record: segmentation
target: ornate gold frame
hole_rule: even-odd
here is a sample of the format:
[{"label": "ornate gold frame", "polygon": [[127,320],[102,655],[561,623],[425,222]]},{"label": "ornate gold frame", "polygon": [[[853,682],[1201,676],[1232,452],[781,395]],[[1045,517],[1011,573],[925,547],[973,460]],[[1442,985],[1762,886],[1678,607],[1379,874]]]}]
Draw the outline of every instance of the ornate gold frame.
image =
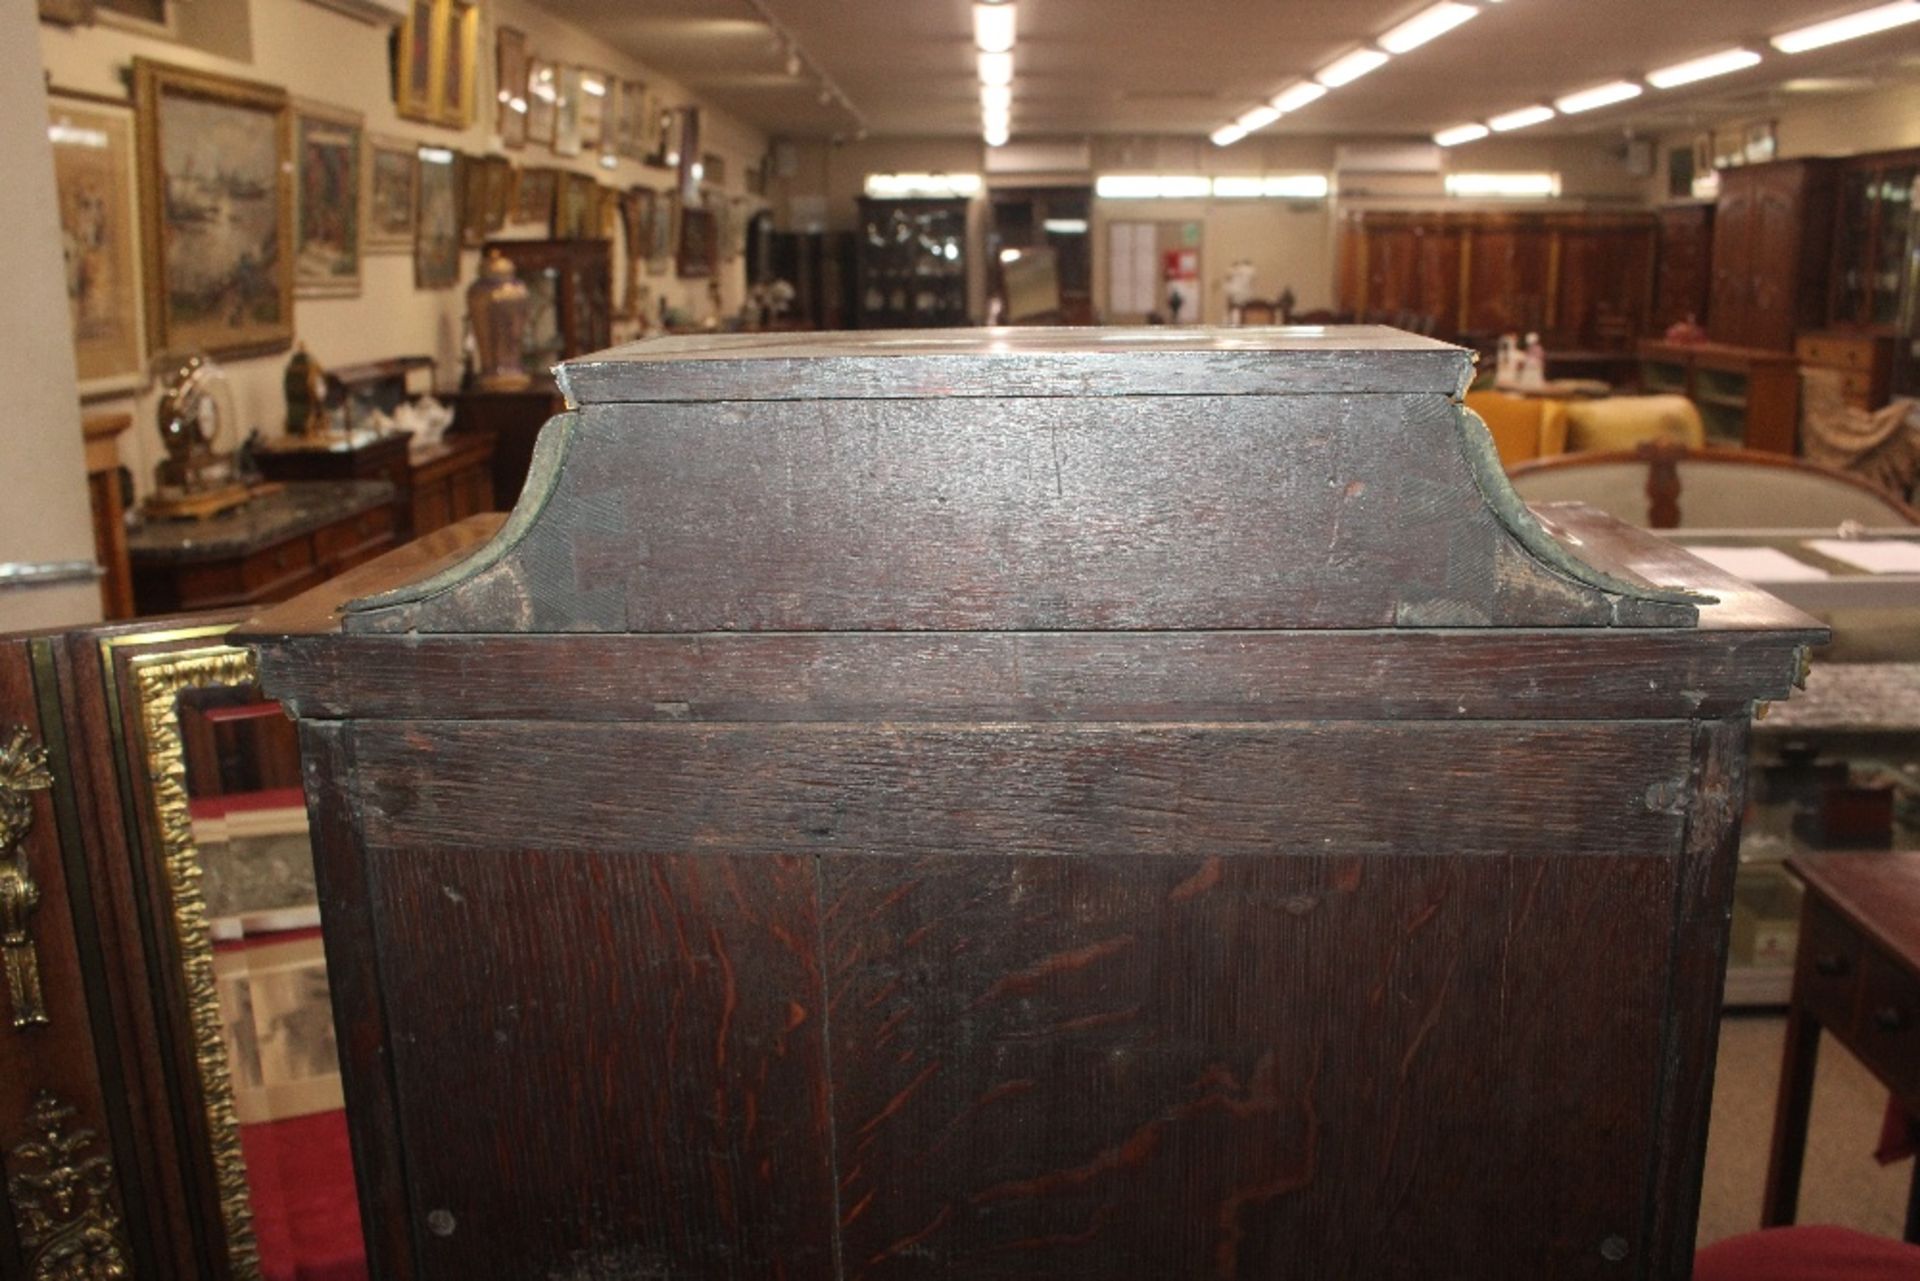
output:
[{"label": "ornate gold frame", "polygon": [[279,87],[183,68],[138,57],[133,59],[133,89],[136,112],[143,279],[146,291],[146,329],[150,349],[157,352],[177,347],[182,337],[171,331],[166,273],[166,189],[160,131],[160,101],[170,95],[195,97],[237,108],[271,114],[274,119],[279,172],[275,185],[278,250],[274,279],[282,316],[278,325],[254,325],[227,341],[203,344],[208,354],[221,359],[271,354],[291,347],[294,329],[294,216],[292,107],[287,93]]},{"label": "ornate gold frame", "polygon": [[240,1281],[259,1281],[261,1270],[253,1227],[247,1179],[215,985],[212,944],[201,887],[202,869],[193,837],[187,785],[184,746],[178,718],[178,699],[185,690],[257,683],[257,671],[252,652],[226,644],[132,658],[128,665],[136,686],[144,751],[142,760],[150,788],[161,864],[164,870],[177,949],[185,983],[194,1054],[203,1094],[217,1190],[233,1274]]}]

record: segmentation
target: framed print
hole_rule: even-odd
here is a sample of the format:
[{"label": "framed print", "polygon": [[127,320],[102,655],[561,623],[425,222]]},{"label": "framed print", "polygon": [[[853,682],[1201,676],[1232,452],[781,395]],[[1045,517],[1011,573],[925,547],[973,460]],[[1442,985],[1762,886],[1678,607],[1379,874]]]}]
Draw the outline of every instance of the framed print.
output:
[{"label": "framed print", "polygon": [[496,125],[503,147],[512,150],[524,148],[528,137],[528,72],[526,36],[516,28],[501,26],[496,31]]},{"label": "framed print", "polygon": [[478,58],[479,7],[476,0],[437,0],[441,7],[438,23],[441,41],[436,53],[437,88],[436,93],[436,121],[451,128],[464,129],[474,121],[474,103]]},{"label": "framed print", "polygon": [[514,197],[514,167],[504,156],[487,156],[484,162],[486,177],[484,188],[485,213],[484,224],[489,234],[502,231],[511,216]]},{"label": "framed print", "polygon": [[678,193],[665,193],[655,195],[653,216],[649,228],[650,248],[647,257],[647,271],[650,276],[668,275],[672,267],[675,247],[677,243],[677,225],[680,215]]},{"label": "framed print", "polygon": [[579,155],[582,149],[581,125],[582,71],[578,66],[564,65],[559,68],[557,79],[557,95],[555,101],[555,120],[552,149],[556,155],[569,157]]},{"label": "framed print", "polygon": [[37,0],[37,15],[40,21],[66,26],[77,26],[90,24],[95,21],[96,15],[94,0]]},{"label": "framed print", "polygon": [[435,68],[439,0],[411,0],[406,19],[399,27],[399,48],[396,69],[396,111],[402,118],[432,122],[435,118],[436,95]]},{"label": "framed print", "polygon": [[415,286],[426,290],[452,287],[458,280],[461,244],[460,193],[460,170],[458,154],[444,148],[424,147],[419,149],[419,192],[415,237]]},{"label": "framed print", "polygon": [[528,59],[527,96],[527,140],[549,147],[553,145],[559,86],[558,69],[555,64],[530,55]]},{"label": "framed print", "polygon": [[1774,159],[1777,153],[1776,123],[1771,120],[1747,125],[1743,137],[1743,152],[1746,163],[1753,164],[1765,163]]},{"label": "framed print", "polygon": [[369,192],[367,219],[363,238],[365,252],[412,251],[419,162],[415,142],[374,136],[368,148]]},{"label": "framed print", "polygon": [[679,187],[683,204],[688,207],[699,207],[703,173],[700,161],[700,116],[698,107],[687,106],[676,109],[675,134],[672,145],[676,159]]},{"label": "framed print", "polygon": [[677,259],[678,274],[684,278],[694,279],[710,277],[716,273],[718,252],[716,220],[713,210],[701,208],[685,208],[681,210]]},{"label": "framed print", "polygon": [[76,359],[82,398],[135,390],[144,373],[143,297],[139,275],[134,114],[126,103],[57,94],[49,95],[49,125]]},{"label": "framed print", "polygon": [[152,346],[159,350],[199,349],[218,358],[262,354],[287,349],[292,340],[294,212],[291,107],[284,89],[136,58],[133,64],[139,131],[144,271]]},{"label": "framed print", "polygon": [[298,103],[295,110],[296,201],[294,264],[296,292],[303,296],[356,296],[361,290],[362,221],[364,204],[363,119],[359,114],[319,104]]},{"label": "framed print", "polygon": [[318,937],[296,937],[291,942],[250,943],[217,951],[213,961],[214,984],[231,1073],[236,1118],[243,1124],[255,1124],[339,1109],[344,1103],[323,944]]},{"label": "framed print", "polygon": [[550,225],[554,215],[558,171],[548,168],[523,168],[519,173],[514,193],[512,220],[517,223]]},{"label": "framed print", "polygon": [[621,221],[620,192],[615,188],[596,184],[596,211],[594,236],[611,241],[620,234]]},{"label": "framed print", "polygon": [[583,67],[579,73],[579,134],[581,151],[590,154],[599,154],[606,150],[606,134],[609,121],[607,109],[612,80],[605,72]]}]

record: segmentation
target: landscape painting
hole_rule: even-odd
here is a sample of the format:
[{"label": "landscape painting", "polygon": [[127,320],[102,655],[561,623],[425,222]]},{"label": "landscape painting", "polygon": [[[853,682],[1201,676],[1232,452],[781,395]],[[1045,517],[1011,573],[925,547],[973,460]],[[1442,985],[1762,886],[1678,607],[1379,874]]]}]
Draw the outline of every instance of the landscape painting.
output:
[{"label": "landscape painting", "polygon": [[142,181],[149,316],[156,350],[198,350],[223,358],[286,349],[292,337],[294,235],[290,108],[283,90],[135,59],[135,86],[141,119]]},{"label": "landscape painting", "polygon": [[295,265],[297,291],[304,296],[348,296],[360,293],[361,279],[363,129],[360,116],[329,108],[302,106],[297,117],[298,195]]},{"label": "landscape painting", "polygon": [[143,372],[142,303],[136,246],[138,239],[133,115],[128,107],[54,95],[49,101],[49,137],[52,147],[69,300],[81,395],[90,396],[125,391],[137,385]]}]

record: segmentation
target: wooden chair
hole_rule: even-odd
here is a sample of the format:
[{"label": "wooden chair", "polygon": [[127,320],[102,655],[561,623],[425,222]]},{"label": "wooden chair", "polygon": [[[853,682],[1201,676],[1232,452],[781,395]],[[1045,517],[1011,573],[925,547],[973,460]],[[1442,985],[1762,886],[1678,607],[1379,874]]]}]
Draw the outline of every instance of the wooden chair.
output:
[{"label": "wooden chair", "polygon": [[1278,308],[1274,302],[1267,300],[1248,300],[1240,305],[1240,325],[1271,325],[1280,323]]},{"label": "wooden chair", "polygon": [[1851,520],[1870,527],[1920,526],[1920,512],[1858,477],[1779,454],[1732,448],[1698,448],[1653,441],[1630,451],[1599,451],[1567,454],[1520,463],[1508,472],[1515,492],[1528,503],[1583,501],[1624,521],[1647,528],[1828,528]]}]

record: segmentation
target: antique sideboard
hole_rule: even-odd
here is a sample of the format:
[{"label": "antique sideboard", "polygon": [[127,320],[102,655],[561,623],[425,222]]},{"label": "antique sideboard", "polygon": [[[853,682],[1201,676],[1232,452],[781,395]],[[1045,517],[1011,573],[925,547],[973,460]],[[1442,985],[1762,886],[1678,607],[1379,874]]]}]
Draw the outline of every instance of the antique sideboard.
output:
[{"label": "antique sideboard", "polygon": [[563,366],[569,409],[545,428],[515,512],[456,525],[247,623],[265,689],[297,716],[369,1263],[376,1278],[1033,1278],[1684,1277],[1691,1257],[1751,709],[1789,694],[1820,625],[1658,539],[1576,506],[1528,512],[1507,488],[1485,430],[1461,405],[1471,354],[1390,330],[1047,330],[658,339]]}]

